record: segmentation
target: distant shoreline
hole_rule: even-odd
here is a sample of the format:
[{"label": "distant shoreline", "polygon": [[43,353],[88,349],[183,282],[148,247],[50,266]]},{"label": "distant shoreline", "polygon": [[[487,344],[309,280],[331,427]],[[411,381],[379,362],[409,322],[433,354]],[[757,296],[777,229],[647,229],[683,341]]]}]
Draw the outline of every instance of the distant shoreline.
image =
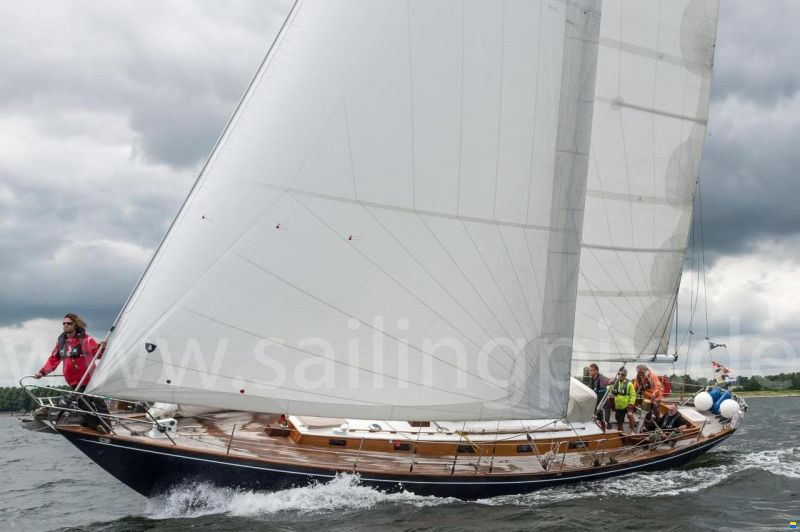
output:
[{"label": "distant shoreline", "polygon": [[796,391],[792,391],[784,392],[772,392],[774,393],[758,391],[760,392],[733,392],[738,396],[745,398],[775,398],[796,397],[800,397],[800,391]]}]

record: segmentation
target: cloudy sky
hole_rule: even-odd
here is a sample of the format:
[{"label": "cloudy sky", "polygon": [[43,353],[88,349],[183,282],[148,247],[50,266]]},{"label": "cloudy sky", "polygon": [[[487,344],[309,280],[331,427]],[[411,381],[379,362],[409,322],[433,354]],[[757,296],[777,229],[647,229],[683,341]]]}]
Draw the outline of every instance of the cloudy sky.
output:
[{"label": "cloudy sky", "polygon": [[[0,24],[0,274],[0,386],[38,369],[56,337],[63,312],[74,311],[86,317],[93,335],[102,337],[140,275],[253,74],[288,8],[288,0],[205,2],[3,2]],[[796,21],[800,19],[800,2],[759,2],[724,0],[720,14],[710,123],[701,175],[709,323],[712,338],[729,346],[713,355],[743,374],[800,370],[800,333],[794,323],[800,312],[800,210],[794,204],[800,197],[800,148],[800,43],[796,38]],[[695,318],[693,344],[697,349],[706,331],[702,292]],[[684,276],[682,316],[688,316],[695,276],[689,270]],[[694,372],[704,372],[708,355],[696,351]]]}]

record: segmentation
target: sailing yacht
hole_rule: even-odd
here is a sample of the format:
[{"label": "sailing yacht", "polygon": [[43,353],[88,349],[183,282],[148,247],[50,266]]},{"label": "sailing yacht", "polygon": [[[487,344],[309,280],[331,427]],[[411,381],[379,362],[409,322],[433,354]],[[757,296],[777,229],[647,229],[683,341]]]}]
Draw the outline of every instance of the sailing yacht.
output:
[{"label": "sailing yacht", "polygon": [[733,435],[747,406],[735,396],[678,396],[651,405],[657,415],[676,402],[685,429],[627,433],[595,422],[596,394],[569,375],[589,362],[638,361],[665,353],[686,248],[706,124],[718,6],[715,0],[640,1],[600,0],[497,1],[297,0],[178,214],[108,335],[107,350],[84,393],[129,404],[164,402],[204,408],[169,417],[124,411],[103,417],[101,431],[82,426],[67,414],[82,414],[67,402],[42,398],[44,426],[68,439],[107,471],[145,496],[194,480],[253,489],[280,489],[355,472],[366,485],[437,495],[476,498],[683,464]]}]

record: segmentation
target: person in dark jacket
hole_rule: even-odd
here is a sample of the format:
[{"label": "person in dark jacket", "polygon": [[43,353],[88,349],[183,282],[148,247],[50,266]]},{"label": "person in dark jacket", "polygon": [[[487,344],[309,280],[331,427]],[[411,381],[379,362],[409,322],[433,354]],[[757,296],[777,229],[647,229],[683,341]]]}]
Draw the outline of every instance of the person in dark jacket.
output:
[{"label": "person in dark jacket", "polygon": [[[588,370],[590,379],[589,386],[597,395],[596,406],[596,410],[602,400],[604,399],[610,379],[602,375],[599,371],[597,364],[591,363]],[[610,402],[606,400],[599,412],[595,412],[602,429],[605,430],[606,426],[610,419]]]},{"label": "person in dark jacket", "polygon": [[667,413],[659,418],[658,424],[661,429],[665,431],[682,431],[686,430],[691,426],[682,417],[679,412],[678,408],[676,404],[671,404],[668,409]]},{"label": "person in dark jacket", "polygon": [[[649,440],[656,443],[665,443],[673,447],[682,436],[682,433],[690,428],[690,424],[683,419],[676,404],[671,404],[664,415],[659,415],[653,411],[647,413],[644,429],[653,433]],[[648,422],[650,415],[653,418]]]}]

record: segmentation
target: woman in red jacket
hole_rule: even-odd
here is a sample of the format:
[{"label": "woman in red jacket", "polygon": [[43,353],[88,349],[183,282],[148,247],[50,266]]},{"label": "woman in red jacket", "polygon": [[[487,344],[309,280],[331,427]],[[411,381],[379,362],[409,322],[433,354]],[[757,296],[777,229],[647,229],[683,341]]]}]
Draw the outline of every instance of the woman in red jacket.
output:
[{"label": "woman in red jacket", "polygon": [[[94,370],[93,361],[99,350],[98,360],[102,355],[103,344],[99,344],[86,331],[86,324],[77,314],[67,313],[63,319],[63,332],[58,338],[57,342],[45,364],[34,377],[38,379],[52,372],[58,367],[59,363],[63,362],[63,371],[66,382],[69,387],[79,392],[83,392]],[[91,364],[92,369],[86,373]]]},{"label": "woman in red jacket", "polygon": [[[78,392],[84,391],[95,368],[94,360],[101,357],[105,346],[104,341],[99,344],[86,332],[86,323],[77,315],[73,313],[67,313],[62,320],[63,331],[44,366],[33,376],[37,379],[52,372],[63,362],[63,371],[65,380],[70,388]],[[103,399],[90,396],[80,396],[76,394],[67,399],[67,404],[73,400],[77,402],[79,411],[92,411],[102,414],[109,414],[108,409]],[[98,416],[88,413],[83,416],[83,424],[101,432],[107,432],[106,425]]]}]

